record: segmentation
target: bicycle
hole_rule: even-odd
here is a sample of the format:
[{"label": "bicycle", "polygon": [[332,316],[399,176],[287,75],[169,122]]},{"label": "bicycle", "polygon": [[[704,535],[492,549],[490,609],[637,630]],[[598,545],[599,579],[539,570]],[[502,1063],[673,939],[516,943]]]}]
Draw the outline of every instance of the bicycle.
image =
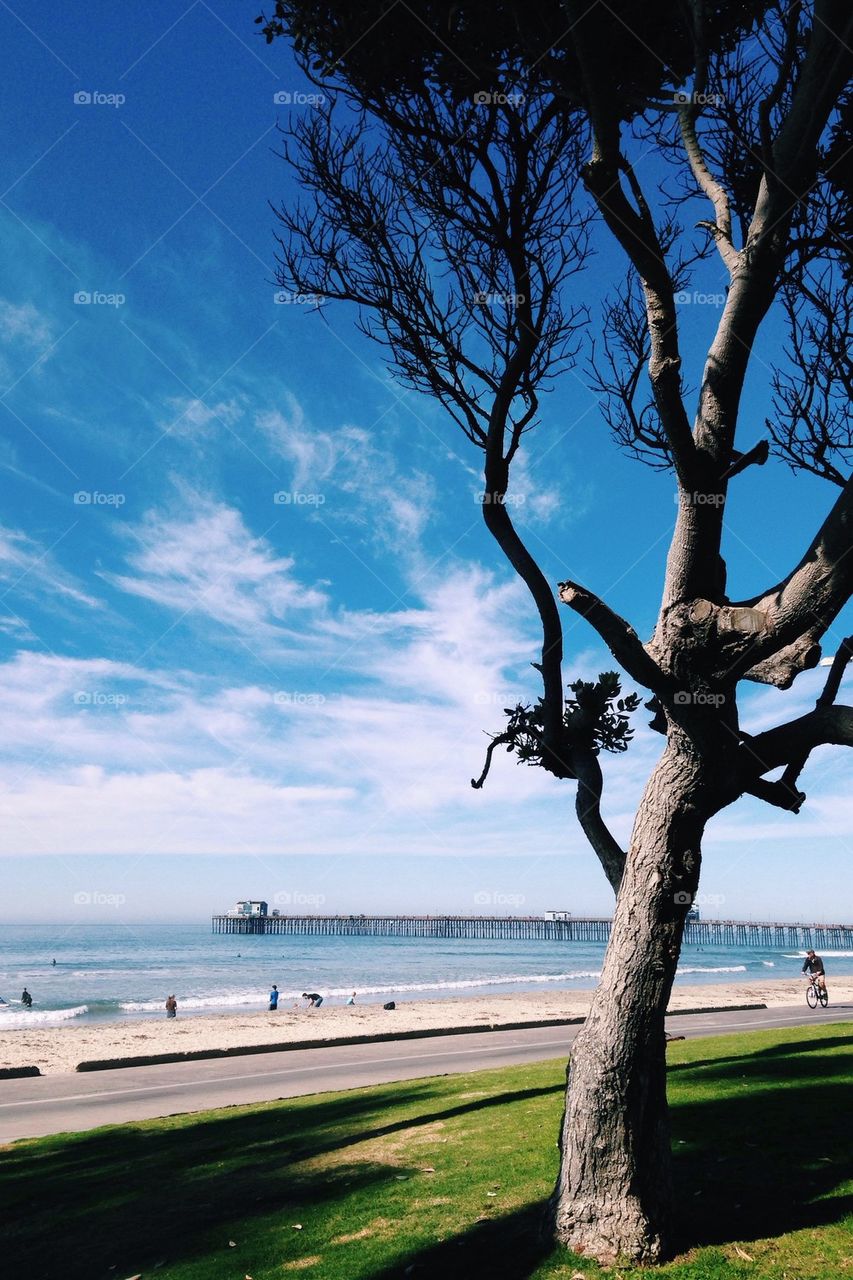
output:
[{"label": "bicycle", "polygon": [[806,991],[806,1000],[808,1005],[811,1009],[815,1009],[819,1003],[824,1009],[828,1004],[828,993],[825,988],[820,986],[818,982],[818,975],[810,975]]}]

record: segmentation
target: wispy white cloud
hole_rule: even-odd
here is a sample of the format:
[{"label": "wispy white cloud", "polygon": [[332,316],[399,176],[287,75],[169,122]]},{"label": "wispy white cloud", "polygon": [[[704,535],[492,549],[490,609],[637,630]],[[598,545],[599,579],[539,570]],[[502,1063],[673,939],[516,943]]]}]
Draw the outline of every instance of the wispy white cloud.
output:
[{"label": "wispy white cloud", "polygon": [[115,587],[179,613],[200,615],[248,636],[271,635],[281,626],[291,627],[306,611],[324,607],[325,593],[300,581],[293,573],[294,560],[277,555],[269,542],[250,533],[237,509],[185,489],[181,509],[168,512],[152,511],[127,532],[135,546],[128,557],[130,573],[103,574]]},{"label": "wispy white cloud", "polygon": [[78,580],[59,565],[51,548],[46,547],[22,531],[0,526],[0,597],[0,601],[12,599],[18,594],[26,598],[37,597],[41,607],[50,609],[62,602],[85,605],[90,608],[100,607],[101,602],[83,589]]},{"label": "wispy white cloud", "polygon": [[435,482],[425,473],[409,466],[402,468],[390,447],[378,444],[375,435],[361,426],[345,424],[335,430],[312,427],[295,397],[285,392],[283,408],[259,413],[255,423],[276,454],[292,467],[292,488],[299,492],[345,495],[350,501],[344,506],[336,504],[335,521],[360,526],[368,538],[395,547],[402,555],[413,550],[413,543],[420,539],[435,507]]},{"label": "wispy white cloud", "polygon": [[31,348],[43,347],[51,341],[53,334],[51,323],[45,315],[37,309],[33,303],[14,304],[5,299],[0,299],[0,341],[7,343],[18,343]]},{"label": "wispy white cloud", "polygon": [[231,427],[241,419],[244,410],[237,397],[208,401],[187,397],[177,397],[169,400],[168,413],[160,424],[163,430],[179,434],[199,436],[208,435],[219,426]]}]

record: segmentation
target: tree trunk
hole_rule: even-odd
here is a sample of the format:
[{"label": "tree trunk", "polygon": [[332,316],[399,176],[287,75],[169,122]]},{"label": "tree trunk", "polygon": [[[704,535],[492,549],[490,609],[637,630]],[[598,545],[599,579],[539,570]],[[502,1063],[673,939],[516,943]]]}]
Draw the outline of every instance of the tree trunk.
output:
[{"label": "tree trunk", "polygon": [[700,838],[710,810],[700,762],[694,753],[670,742],[647,786],[636,820],[599,987],[589,1017],[574,1044],[570,1064],[562,1136],[560,1173],[551,1203],[552,1227],[557,1240],[579,1253],[607,1262],[622,1258],[653,1263],[666,1255],[671,1237],[671,1180],[669,1127],[667,1110],[664,1019],[679,954],[685,917],[698,883]]}]

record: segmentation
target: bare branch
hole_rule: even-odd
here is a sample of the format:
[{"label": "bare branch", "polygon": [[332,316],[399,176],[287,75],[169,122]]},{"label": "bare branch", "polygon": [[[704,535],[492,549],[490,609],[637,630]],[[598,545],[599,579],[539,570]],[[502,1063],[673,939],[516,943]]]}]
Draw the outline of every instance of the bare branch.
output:
[{"label": "bare branch", "polygon": [[[618,109],[606,85],[593,74],[594,57],[587,45],[580,4],[567,0],[565,7],[574,20],[573,34],[593,133],[593,152],[581,174],[608,227],[638,273],[645,297],[650,345],[649,376],[657,406],[681,483],[688,491],[694,488],[695,448],[681,394],[681,368],[673,282],[652,216],[633,169],[621,153]],[[623,174],[634,199],[633,206],[622,186]]]},{"label": "bare branch", "polygon": [[701,149],[696,130],[697,109],[692,101],[680,104],[678,116],[683,143],[690,167],[698,185],[714,206],[715,218],[712,231],[714,242],[722,260],[731,275],[739,262],[739,253],[733,244],[730,203],[728,195],[721,183],[714,177],[707,165]]},{"label": "bare branch", "polygon": [[601,804],[603,781],[601,769],[597,756],[591,751],[577,751],[573,758],[578,784],[576,796],[576,813],[581,826],[596,854],[615,893],[619,890],[626,860],[626,854],[608,828],[601,815]]},{"label": "bare branch", "polygon": [[773,769],[807,757],[812,750],[821,745],[853,746],[853,707],[841,705],[819,707],[799,718],[747,739],[743,748],[744,772],[757,777]]},{"label": "bare branch", "polygon": [[492,738],[487,749],[483,770],[477,779],[471,779],[471,786],[475,789],[482,789],[488,776],[491,766],[493,753],[499,746],[511,743],[513,736],[509,733],[502,733]]},{"label": "bare branch", "polygon": [[820,707],[833,704],[840,688],[841,681],[853,654],[853,637],[847,637],[842,642],[832,661],[823,692],[819,697],[816,705]]},{"label": "bare branch", "polygon": [[811,633],[807,633],[771,656],[757,663],[744,672],[743,678],[754,682],[772,685],[780,689],[788,689],[802,672],[817,665],[821,656],[821,648],[818,637]]},{"label": "bare branch", "polygon": [[[853,709],[833,705],[846,669],[853,655],[853,635],[843,641],[834,657],[822,692],[817,699],[815,711],[811,715],[758,736],[746,739],[745,744],[753,771],[757,763],[759,774],[779,765],[766,762],[774,757],[774,752],[786,751],[786,767],[779,782],[769,782],[759,777],[753,777],[746,787],[747,791],[773,804],[798,812],[806,797],[796,785],[814,747],[824,742],[838,742],[837,734],[843,739],[848,728],[853,730],[853,721],[848,725],[846,715],[827,719],[823,714],[828,711],[853,714]],[[822,731],[830,735],[824,739],[819,736]],[[852,737],[848,745],[853,745]]]},{"label": "bare branch", "polygon": [[[772,145],[772,174],[763,173],[749,201],[752,211],[744,244],[705,365],[693,433],[697,449],[717,477],[731,465],[743,386],[756,335],[777,293],[788,251],[793,216],[815,181],[819,162],[819,142],[853,66],[853,14],[843,0],[815,0],[815,17],[786,111]],[[682,599],[711,594],[720,551],[725,505],[697,507],[681,506],[668,562],[664,607]],[[742,166],[748,147],[734,147],[730,169]],[[743,185],[745,198],[754,186],[752,176]],[[736,65],[732,77],[743,79],[743,67]],[[731,120],[731,130],[737,130],[737,120]]]},{"label": "bare branch", "polygon": [[566,581],[558,584],[558,592],[561,600],[588,621],[604,640],[619,663],[633,678],[651,690],[658,692],[668,689],[670,682],[645,649],[636,632],[630,625],[590,591],[576,583]]},{"label": "bare branch", "polygon": [[846,484],[812,543],[796,568],[786,579],[761,596],[734,607],[754,609],[765,616],[766,624],[756,635],[753,644],[740,655],[729,673],[730,678],[737,678],[800,642],[800,655],[812,655],[814,646],[853,594],[853,478]]},{"label": "bare branch", "polygon": [[721,481],[728,481],[751,465],[765,465],[769,455],[769,442],[761,441],[745,453],[736,452],[732,463],[720,477]]}]

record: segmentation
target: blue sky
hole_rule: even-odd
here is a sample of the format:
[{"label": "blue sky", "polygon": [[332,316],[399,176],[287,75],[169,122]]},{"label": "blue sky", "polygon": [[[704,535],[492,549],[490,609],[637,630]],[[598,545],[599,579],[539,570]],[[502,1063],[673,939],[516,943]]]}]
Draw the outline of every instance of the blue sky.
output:
[{"label": "blue sky", "polygon": [[[8,72],[0,88],[7,131],[2,162],[0,340],[0,606],[2,745],[0,749],[0,845],[5,865],[2,916],[93,920],[202,917],[246,895],[334,910],[610,910],[610,889],[572,820],[573,789],[499,756],[485,792],[469,788],[504,705],[535,696],[536,630],[529,605],[481,528],[479,456],[437,406],[396,386],[344,307],[321,319],[304,305],[275,302],[273,203],[293,198],[275,127],[311,105],[277,105],[273,95],[306,89],[281,42],[269,49],[258,36],[251,3],[149,4],[121,23],[114,5],[88,3],[84,15],[32,10],[16,0],[0,9]],[[653,624],[675,511],[672,481],[625,459],[609,441],[595,398],[581,373],[567,373],[550,396],[513,481],[517,521],[550,578],[586,581],[646,635]],[[810,803],[796,819],[748,800],[717,818],[707,836],[702,888],[708,916],[852,919],[847,761],[840,751],[814,755],[805,778]],[[736,480],[726,533],[732,596],[751,596],[780,578],[800,556],[835,495],[831,488],[773,462]],[[606,813],[622,839],[661,741],[640,719],[629,755],[607,761]],[[719,314],[720,272],[708,263],[683,308],[684,349],[694,368]],[[808,672],[789,694],[749,686],[742,697],[746,727],[768,726],[809,707],[821,676]],[[742,420],[744,446],[759,438],[768,407],[766,359],[781,339],[771,320],[756,356]],[[613,666],[591,631],[567,616],[568,678]],[[595,301],[601,278],[617,279],[618,255],[604,244],[593,271],[573,283],[579,298]]]}]

